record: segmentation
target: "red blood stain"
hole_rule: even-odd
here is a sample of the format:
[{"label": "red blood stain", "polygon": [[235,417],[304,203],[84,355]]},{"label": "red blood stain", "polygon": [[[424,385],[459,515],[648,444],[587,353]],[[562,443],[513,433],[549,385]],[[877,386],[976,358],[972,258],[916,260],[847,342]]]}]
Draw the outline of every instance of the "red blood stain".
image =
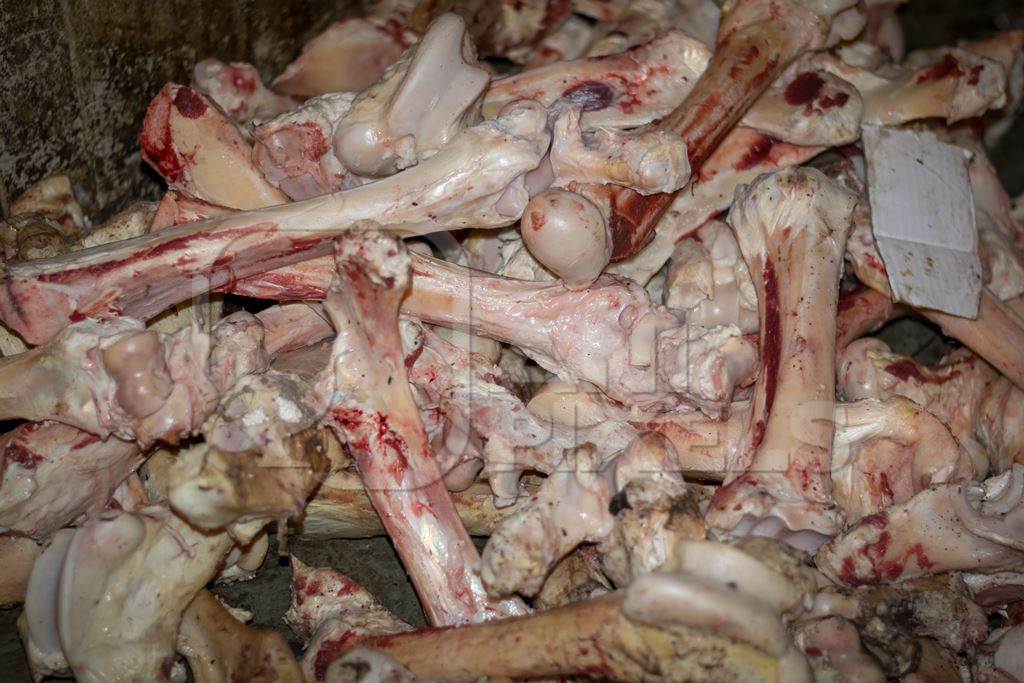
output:
[{"label": "red blood stain", "polygon": [[889,523],[889,517],[887,512],[883,510],[877,513],[863,517],[860,523],[861,526],[871,526],[882,529]]},{"label": "red blood stain", "polygon": [[394,44],[404,50],[409,47],[409,43],[405,37],[405,31],[403,25],[395,19],[392,18],[387,20],[384,24],[377,27],[379,31],[388,36]]},{"label": "red blood stain", "polygon": [[531,227],[534,231],[538,231],[542,229],[546,222],[546,216],[542,211],[536,210],[531,210],[530,215],[530,223]]},{"label": "red blood stain", "polygon": [[978,84],[980,80],[980,76],[983,70],[983,65],[977,65],[971,69],[970,74],[968,81],[968,84],[973,86]]},{"label": "red blood stain", "polygon": [[250,94],[254,93],[256,89],[256,84],[254,79],[246,70],[233,66],[228,66],[227,68],[230,81],[233,87],[241,93]]},{"label": "red blood stain", "polygon": [[817,657],[822,655],[822,651],[820,648],[811,646],[813,647],[808,647],[804,649],[805,654],[812,657]]},{"label": "red blood stain", "polygon": [[595,81],[586,81],[564,91],[561,96],[579,105],[584,112],[601,110],[611,106],[615,98],[615,91],[606,83]]},{"label": "red blood stain", "polygon": [[757,448],[763,441],[766,429],[766,425],[764,420],[758,420],[753,427],[752,447]]},{"label": "red blood stain", "polygon": [[849,94],[844,92],[840,92],[833,96],[826,96],[821,98],[818,102],[819,107],[822,109],[828,109],[834,107],[843,107],[849,100]]},{"label": "red blood stain", "polygon": [[778,142],[776,138],[766,135],[761,135],[757,141],[753,143],[734,168],[739,171],[748,170],[759,164],[765,162],[770,156],[772,149]]},{"label": "red blood stain", "polygon": [[764,326],[761,333],[761,352],[765,391],[764,414],[770,416],[777,388],[779,368],[781,360],[781,323],[779,307],[779,295],[777,274],[773,263],[770,258],[766,258],[763,268],[764,290]]},{"label": "red blood stain", "polygon": [[920,383],[931,384],[942,384],[958,376],[960,372],[955,370],[944,376],[939,376],[931,374],[928,370],[922,371],[921,367],[914,361],[908,358],[904,358],[889,364],[885,368],[886,372],[902,381],[906,381],[912,378]]},{"label": "red blood stain", "polygon": [[314,660],[314,672],[315,680],[320,681],[325,680],[326,671],[330,664],[342,654],[346,648],[346,644],[353,638],[355,632],[350,630],[345,632],[334,638],[326,640],[321,643]]},{"label": "red blood stain", "polygon": [[87,435],[77,443],[73,445],[71,450],[76,450],[84,448],[88,446],[96,443],[100,441],[100,437],[93,435]]},{"label": "red blood stain", "polygon": [[170,125],[170,111],[171,101],[167,87],[154,98],[148,107],[140,135],[140,146],[144,158],[170,185],[180,181],[184,173],[184,161],[178,154],[173,141]]},{"label": "red blood stain", "polygon": [[175,106],[180,113],[187,118],[194,119],[206,113],[207,105],[202,96],[190,87],[185,86],[181,86],[178,90],[173,101]]},{"label": "red blood stain", "polygon": [[572,0],[549,0],[546,4],[545,12],[540,25],[543,32],[547,33],[550,28],[560,26],[563,22],[572,12]]},{"label": "red blood stain", "polygon": [[824,85],[824,81],[816,72],[803,72],[795,77],[786,88],[784,92],[784,97],[787,103],[791,105],[797,106],[811,103],[818,95]]},{"label": "red blood stain", "polygon": [[890,500],[894,498],[894,493],[889,481],[889,479],[886,473],[882,472],[879,476],[879,483],[882,493],[886,495]]},{"label": "red blood stain", "polygon": [[30,470],[35,469],[38,465],[44,461],[43,457],[32,451],[17,443],[10,443],[4,451],[5,458],[10,461],[16,462],[24,468]]},{"label": "red blood stain", "polygon": [[951,77],[957,77],[964,74],[957,59],[951,54],[947,53],[944,57],[927,69],[919,74],[916,79],[917,83]]}]

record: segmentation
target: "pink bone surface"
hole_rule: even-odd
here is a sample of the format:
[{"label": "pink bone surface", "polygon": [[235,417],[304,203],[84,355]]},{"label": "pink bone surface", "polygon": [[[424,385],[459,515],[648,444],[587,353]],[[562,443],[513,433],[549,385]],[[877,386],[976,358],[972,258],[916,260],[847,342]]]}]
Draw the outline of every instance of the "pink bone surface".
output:
[{"label": "pink bone surface", "polygon": [[[242,209],[250,209],[288,202],[287,197],[263,178],[250,161],[251,149],[236,125],[207,97],[187,86],[167,83],[149,105],[140,136],[143,157],[168,183],[169,188],[200,196],[208,201]],[[201,195],[196,192],[196,187],[202,188]]]},{"label": "pink bone surface", "polygon": [[301,102],[300,98],[279,95],[265,87],[257,69],[251,64],[240,62],[233,62],[226,64],[216,59],[204,59],[193,67],[192,83],[197,89],[204,92],[236,121],[242,124],[254,119],[265,119],[292,110]]},{"label": "pink bone surface", "polygon": [[43,343],[74,319],[126,315],[145,319],[190,296],[229,285],[240,278],[329,253],[331,238],[373,222],[390,227],[405,236],[466,227],[494,227],[509,224],[521,213],[527,199],[521,176],[536,167],[547,144],[546,115],[538,105],[526,102],[511,107],[504,115],[466,130],[430,159],[409,170],[365,186],[288,205],[219,216],[55,258],[8,265],[3,272],[3,290],[0,294],[0,318],[32,343]]},{"label": "pink bone surface", "polygon": [[748,429],[733,467],[735,479],[717,491],[708,512],[709,524],[724,529],[755,526],[774,517],[791,531],[808,530],[831,535],[839,530],[840,520],[831,496],[830,468],[835,377],[835,315],[842,256],[856,197],[815,170],[799,169],[761,177],[742,194],[729,214],[759,295],[761,367],[755,389]]},{"label": "pink bone surface", "polygon": [[91,516],[101,512],[120,483],[134,471],[143,460],[138,445],[112,437],[104,440],[70,426],[52,422],[23,424],[0,439],[0,470],[2,477],[0,488],[0,527],[41,540],[48,538],[59,529],[74,522],[82,515]]},{"label": "pink bone surface", "polygon": [[457,624],[524,612],[521,604],[513,600],[494,601],[487,597],[478,573],[479,558],[446,490],[409,387],[398,325],[398,307],[409,281],[409,263],[400,240],[372,232],[363,238],[340,241],[337,254],[339,279],[325,306],[339,332],[332,351],[333,395],[325,421],[348,446],[357,463],[364,484],[418,592],[430,623],[437,625]]},{"label": "pink bone surface", "polygon": [[832,578],[852,586],[897,581],[951,571],[979,571],[989,573],[1019,567],[1024,559],[1024,504],[1020,498],[1024,486],[1024,466],[1016,465],[1014,469],[980,484],[946,484],[924,490],[906,502],[862,519],[859,524],[820,549],[816,557],[817,566]]}]

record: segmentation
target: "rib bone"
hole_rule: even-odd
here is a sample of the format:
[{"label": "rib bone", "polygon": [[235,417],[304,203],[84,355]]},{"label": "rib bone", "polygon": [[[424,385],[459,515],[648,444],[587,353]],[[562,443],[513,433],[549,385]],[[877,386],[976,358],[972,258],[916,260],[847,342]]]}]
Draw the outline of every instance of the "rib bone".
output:
[{"label": "rib bone", "polygon": [[828,535],[837,532],[841,523],[831,496],[830,471],[835,372],[835,315],[843,253],[856,197],[814,170],[796,169],[762,177],[741,194],[729,215],[758,291],[760,330],[761,364],[746,435],[733,469],[735,480],[717,491],[707,517],[714,527],[733,530],[748,514],[757,522],[776,516],[792,531],[807,529]]}]

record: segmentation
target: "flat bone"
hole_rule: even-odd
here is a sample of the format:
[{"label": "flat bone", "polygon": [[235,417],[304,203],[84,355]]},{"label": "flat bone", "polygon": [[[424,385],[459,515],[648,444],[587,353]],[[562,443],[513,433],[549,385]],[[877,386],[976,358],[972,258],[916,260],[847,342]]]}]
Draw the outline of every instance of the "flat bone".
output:
[{"label": "flat bone", "polygon": [[288,198],[266,181],[250,162],[250,147],[233,121],[207,97],[187,86],[167,83],[149,105],[140,136],[143,158],[167,181],[170,188],[193,194],[195,187],[202,187],[202,198],[215,203],[246,209],[285,203]]},{"label": "flat bone", "polygon": [[842,258],[856,197],[814,170],[796,169],[763,176],[738,197],[729,216],[758,291],[760,326],[761,370],[757,380],[747,432],[733,467],[733,480],[716,492],[707,516],[710,524],[720,529],[734,529],[749,515],[755,525],[774,516],[791,531],[808,530],[823,534],[835,534],[841,525],[831,494],[830,467],[835,374],[835,317]]},{"label": "flat bone", "polygon": [[384,72],[417,38],[416,34],[406,28],[402,1],[376,3],[375,10],[367,16],[343,19],[334,23],[303,46],[301,54],[271,83],[273,90],[288,95],[308,97],[334,92],[348,92],[362,90],[378,80]]},{"label": "flat bone", "polygon": [[472,43],[467,38],[463,18],[446,12],[433,21],[419,42],[386,72],[382,80],[360,93],[334,126],[334,150],[343,166],[356,174],[372,177],[390,175],[436,152],[468,123],[475,123],[478,114],[479,100],[489,81],[489,73],[477,65]]},{"label": "flat bone", "polygon": [[31,343],[43,343],[74,319],[86,316],[108,317],[119,314],[147,319],[191,295],[223,287],[237,279],[329,253],[332,238],[374,222],[405,236],[466,227],[496,227],[514,222],[528,201],[520,176],[536,167],[548,143],[545,112],[535,103],[515,104],[502,116],[464,131],[430,159],[401,174],[358,188],[289,205],[220,216],[56,258],[5,266],[0,301],[0,318]]},{"label": "flat bone", "polygon": [[380,514],[419,595],[429,621],[435,625],[463,623],[486,619],[499,614],[518,614],[525,608],[515,600],[495,601],[488,599],[476,570],[480,560],[446,490],[409,387],[398,325],[398,307],[409,281],[409,262],[401,240],[372,232],[364,238],[341,241],[336,255],[339,277],[325,306],[339,332],[332,351],[331,366],[334,382],[332,399],[325,422],[352,453],[372,502]]},{"label": "flat bone", "polygon": [[1019,568],[1024,558],[1024,533],[1022,493],[1024,489],[1024,466],[1015,465],[1013,469],[979,484],[946,484],[924,490],[905,503],[862,519],[859,524],[821,548],[815,558],[817,566],[831,578],[851,586],[892,582],[951,571],[969,571],[989,573]]}]

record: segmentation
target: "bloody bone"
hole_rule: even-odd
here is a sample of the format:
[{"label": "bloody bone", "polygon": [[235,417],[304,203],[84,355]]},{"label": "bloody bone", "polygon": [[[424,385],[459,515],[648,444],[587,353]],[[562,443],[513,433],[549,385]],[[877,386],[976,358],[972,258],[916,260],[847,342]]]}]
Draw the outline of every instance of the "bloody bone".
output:
[{"label": "bloody bone", "polygon": [[835,315],[842,258],[856,197],[815,170],[797,168],[762,177],[739,196],[729,216],[757,289],[759,306],[761,363],[746,435],[732,468],[735,479],[717,491],[708,512],[708,523],[719,528],[751,530],[761,524],[782,524],[791,531],[806,530],[833,535],[841,526],[831,493],[830,467],[835,377]]},{"label": "bloody bone", "polygon": [[462,132],[433,157],[406,172],[351,190],[283,206],[220,216],[163,230],[132,239],[58,257],[7,266],[3,273],[3,292],[0,296],[0,318],[32,343],[43,343],[75,318],[120,315],[148,318],[191,295],[225,286],[239,278],[329,253],[331,239],[370,221],[389,226],[403,236],[464,227],[493,227],[513,223],[528,201],[520,177],[537,166],[548,143],[545,112],[538,105],[526,102],[511,106],[505,114]]},{"label": "bloody bone", "polygon": [[236,125],[207,97],[187,86],[167,83],[149,105],[140,136],[143,158],[167,181],[170,188],[193,194],[197,186],[202,188],[201,197],[211,202],[242,209],[250,209],[285,203],[289,199],[263,178],[250,161],[251,149]]},{"label": "bloody bone", "polygon": [[1021,493],[1024,488],[1024,465],[1015,465],[1013,469],[982,483],[945,484],[924,490],[905,503],[864,518],[859,524],[821,548],[816,557],[817,566],[832,578],[852,586],[897,581],[951,571],[978,571],[988,573],[1019,568],[1024,556],[1024,545],[1019,532],[1021,517],[1024,513]]},{"label": "bloody bone", "polygon": [[266,88],[257,69],[251,64],[240,62],[234,62],[227,64],[216,59],[205,59],[195,65],[193,69],[192,81],[196,88],[204,92],[236,121],[242,124],[254,119],[265,119],[294,109],[301,100],[297,98],[279,95]]},{"label": "bloody bone", "polygon": [[405,360],[398,328],[398,307],[409,281],[409,262],[402,241],[376,232],[340,242],[336,256],[339,279],[324,305],[339,332],[332,352],[333,396],[325,421],[350,448],[367,490],[419,594],[429,621],[437,626],[483,620],[498,615],[523,613],[524,607],[515,600],[494,601],[487,597],[477,572],[479,557],[447,493],[406,378]]},{"label": "bloody bone", "polygon": [[[852,6],[852,2],[833,7],[822,3],[769,2],[765,0],[737,2],[723,18],[716,49],[708,66],[687,97],[671,114],[659,123],[659,127],[679,134],[686,141],[691,169],[696,172],[729,131],[757,99],[795,58],[806,51],[823,48],[829,37],[830,26],[835,15]],[[673,194],[643,196],[623,188],[616,193],[610,227],[613,238],[613,259],[621,259],[629,255],[645,243],[658,221],[672,203]]]}]

